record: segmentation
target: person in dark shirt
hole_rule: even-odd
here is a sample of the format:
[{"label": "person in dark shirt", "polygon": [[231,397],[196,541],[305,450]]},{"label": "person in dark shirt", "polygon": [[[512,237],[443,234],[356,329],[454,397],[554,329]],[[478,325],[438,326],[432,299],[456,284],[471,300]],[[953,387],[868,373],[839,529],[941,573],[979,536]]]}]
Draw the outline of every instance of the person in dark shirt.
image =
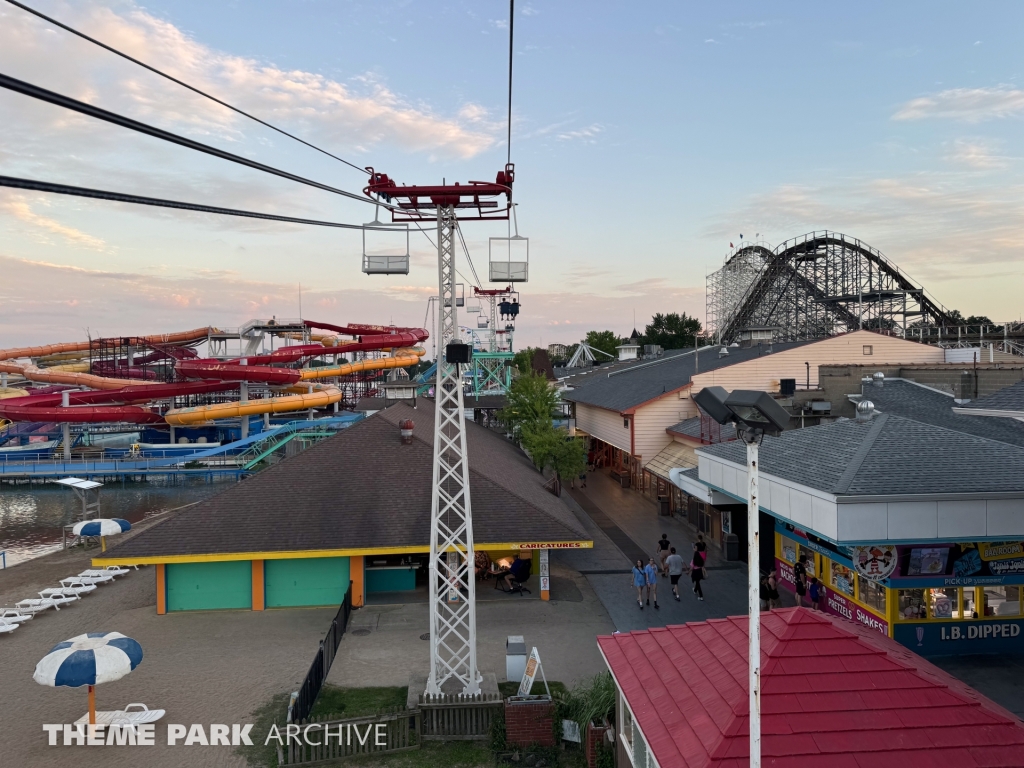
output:
[{"label": "person in dark shirt", "polygon": [[511,564],[509,570],[503,577],[509,590],[512,590],[512,583],[513,579],[522,583],[530,574],[531,564],[531,560],[522,558],[520,554]]},{"label": "person in dark shirt", "polygon": [[666,558],[668,557],[670,548],[670,542],[667,535],[663,533],[660,540],[658,540],[657,545],[660,564],[660,569],[663,575],[667,575],[666,562]]},{"label": "person in dark shirt", "polygon": [[810,579],[810,586],[808,591],[813,609],[817,611],[821,610],[820,605],[820,598],[823,590],[821,584],[815,576]]},{"label": "person in dark shirt", "polygon": [[798,599],[798,605],[804,605],[804,599],[807,592],[807,583],[806,555],[802,554],[798,558],[798,560],[794,567],[795,589]]},{"label": "person in dark shirt", "polygon": [[693,545],[694,551],[700,553],[702,557],[706,559],[706,552],[707,548],[706,544],[703,539],[703,534],[697,534],[697,541]]}]

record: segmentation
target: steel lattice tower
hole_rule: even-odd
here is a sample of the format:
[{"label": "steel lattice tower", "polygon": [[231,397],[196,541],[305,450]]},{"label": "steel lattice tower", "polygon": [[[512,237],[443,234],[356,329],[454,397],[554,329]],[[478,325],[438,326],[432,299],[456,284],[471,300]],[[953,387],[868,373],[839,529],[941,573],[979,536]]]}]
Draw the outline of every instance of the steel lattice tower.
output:
[{"label": "steel lattice tower", "polygon": [[437,208],[437,227],[439,270],[439,319],[437,332],[441,347],[438,355],[435,394],[435,428],[433,457],[429,576],[430,604],[430,666],[426,694],[439,695],[446,682],[455,678],[462,686],[462,693],[468,695],[479,693],[481,676],[477,667],[473,528],[465,424],[463,387],[458,366],[446,362],[445,354],[448,344],[459,341],[455,289],[455,261],[454,240],[458,224],[453,205]]}]

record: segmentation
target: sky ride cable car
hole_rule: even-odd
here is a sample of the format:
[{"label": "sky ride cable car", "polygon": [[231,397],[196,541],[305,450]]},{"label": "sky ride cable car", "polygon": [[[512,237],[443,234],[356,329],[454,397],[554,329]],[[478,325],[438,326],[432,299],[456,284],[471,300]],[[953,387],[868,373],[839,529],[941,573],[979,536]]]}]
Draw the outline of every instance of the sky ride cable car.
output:
[{"label": "sky ride cable car", "polygon": [[516,204],[512,204],[511,208],[515,234],[507,237],[489,237],[489,281],[507,283],[528,282],[529,256],[529,238],[519,236],[518,227],[515,211]]},{"label": "sky ride cable car", "polygon": [[[408,222],[380,222],[379,217],[379,206],[376,206],[374,221],[366,223],[364,227],[373,227],[378,229],[362,229],[363,246],[362,271],[369,275],[390,275],[395,274],[408,275],[410,266],[410,231]],[[404,249],[400,242],[404,236]],[[370,242],[368,246],[368,231]]]}]

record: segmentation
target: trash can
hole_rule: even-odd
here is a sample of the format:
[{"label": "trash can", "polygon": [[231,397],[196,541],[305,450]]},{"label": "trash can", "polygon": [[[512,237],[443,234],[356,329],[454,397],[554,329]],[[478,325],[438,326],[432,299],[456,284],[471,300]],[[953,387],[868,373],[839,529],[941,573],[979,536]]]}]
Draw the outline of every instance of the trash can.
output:
[{"label": "trash can", "polygon": [[663,496],[658,498],[659,504],[659,511],[661,516],[670,516],[670,500],[668,496]]},{"label": "trash can", "polygon": [[726,559],[728,561],[735,561],[739,560],[739,540],[737,534],[725,534],[724,538]]},{"label": "trash can", "polygon": [[529,654],[526,647],[524,636],[507,636],[506,647],[506,679],[511,682],[520,682],[525,674],[527,659]]}]

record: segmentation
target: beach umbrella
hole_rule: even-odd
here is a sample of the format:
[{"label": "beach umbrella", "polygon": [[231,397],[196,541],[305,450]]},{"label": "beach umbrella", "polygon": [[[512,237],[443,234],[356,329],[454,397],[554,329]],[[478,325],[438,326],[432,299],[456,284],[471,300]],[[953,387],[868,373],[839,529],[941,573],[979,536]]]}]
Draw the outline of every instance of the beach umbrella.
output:
[{"label": "beach umbrella", "polygon": [[96,725],[95,685],[120,679],[136,668],[143,658],[143,650],[138,642],[117,632],[99,632],[79,635],[56,645],[37,665],[32,678],[41,685],[75,687],[88,686],[89,710],[89,724]]},{"label": "beach umbrella", "polygon": [[126,520],[118,518],[105,519],[101,518],[76,523],[73,528],[73,534],[80,536],[101,536],[101,551],[105,551],[105,537],[122,533],[131,529],[131,524]]}]

